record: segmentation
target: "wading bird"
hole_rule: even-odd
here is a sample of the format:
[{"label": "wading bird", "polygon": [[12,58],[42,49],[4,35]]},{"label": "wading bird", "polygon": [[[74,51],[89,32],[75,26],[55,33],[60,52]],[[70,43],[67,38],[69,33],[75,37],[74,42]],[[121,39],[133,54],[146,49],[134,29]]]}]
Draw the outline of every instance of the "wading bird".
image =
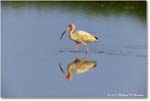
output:
[{"label": "wading bird", "polygon": [[62,67],[60,63],[59,62],[59,67],[61,71],[64,75],[66,78],[66,79],[71,80],[72,78],[73,72],[77,73],[78,74],[86,73],[87,72],[92,69],[96,67],[96,61],[90,61],[86,59],[86,55],[83,59],[78,59],[77,55],[75,59],[73,62],[69,64],[68,63],[67,71],[65,72]]},{"label": "wading bird", "polygon": [[68,26],[62,34],[60,38],[61,41],[62,38],[65,33],[65,32],[69,31],[69,36],[70,40],[72,40],[76,42],[75,52],[76,51],[77,53],[78,49],[78,45],[80,44],[84,45],[84,46],[86,49],[86,53],[88,53],[88,49],[87,45],[88,43],[97,42],[98,40],[99,39],[95,36],[87,32],[81,30],[75,31],[74,31],[75,29],[75,25],[73,24],[69,24]]}]

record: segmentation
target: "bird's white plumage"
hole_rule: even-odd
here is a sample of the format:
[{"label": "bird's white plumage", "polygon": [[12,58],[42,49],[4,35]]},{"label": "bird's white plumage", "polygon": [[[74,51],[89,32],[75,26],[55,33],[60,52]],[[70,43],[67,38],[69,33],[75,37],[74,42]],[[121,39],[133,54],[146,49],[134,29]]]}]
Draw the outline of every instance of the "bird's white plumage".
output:
[{"label": "bird's white plumage", "polygon": [[77,42],[81,43],[85,43],[96,42],[97,41],[94,35],[91,34],[87,32],[80,30],[76,31],[75,30],[74,34],[76,37]]}]

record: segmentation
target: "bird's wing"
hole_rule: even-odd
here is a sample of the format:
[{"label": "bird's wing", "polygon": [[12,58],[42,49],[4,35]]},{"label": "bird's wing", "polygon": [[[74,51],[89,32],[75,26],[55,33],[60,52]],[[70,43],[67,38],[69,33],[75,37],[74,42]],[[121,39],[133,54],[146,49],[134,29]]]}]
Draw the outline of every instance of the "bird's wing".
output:
[{"label": "bird's wing", "polygon": [[74,33],[78,34],[87,35],[92,35],[90,33],[80,30],[79,30]]},{"label": "bird's wing", "polygon": [[95,36],[94,35],[84,31],[80,30],[78,31],[75,32],[75,33],[77,36],[78,40],[81,40],[86,43],[90,42],[94,42],[95,40]]}]

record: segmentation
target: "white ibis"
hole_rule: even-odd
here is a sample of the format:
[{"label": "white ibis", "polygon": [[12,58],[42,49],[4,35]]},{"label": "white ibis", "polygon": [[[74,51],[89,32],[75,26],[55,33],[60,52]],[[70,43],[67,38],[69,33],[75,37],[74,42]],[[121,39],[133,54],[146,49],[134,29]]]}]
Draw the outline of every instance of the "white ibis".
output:
[{"label": "white ibis", "polygon": [[67,72],[64,71],[60,63],[59,64],[60,69],[64,75],[68,80],[71,80],[72,78],[72,73],[74,72],[78,74],[86,73],[87,72],[93,68],[97,67],[96,66],[96,61],[92,61],[86,60],[86,57],[83,57],[85,58],[78,60],[80,59],[76,58],[75,59],[72,63],[68,64],[67,71]]},{"label": "white ibis", "polygon": [[70,40],[72,40],[76,42],[76,46],[75,50],[78,51],[78,45],[80,44],[84,45],[84,46],[86,49],[86,53],[88,53],[88,49],[87,45],[88,43],[97,42],[98,40],[99,39],[95,36],[87,32],[81,30],[75,31],[74,32],[75,28],[75,25],[73,24],[69,24],[68,26],[62,34],[60,38],[60,41],[67,30],[68,32],[69,30],[69,36]]}]

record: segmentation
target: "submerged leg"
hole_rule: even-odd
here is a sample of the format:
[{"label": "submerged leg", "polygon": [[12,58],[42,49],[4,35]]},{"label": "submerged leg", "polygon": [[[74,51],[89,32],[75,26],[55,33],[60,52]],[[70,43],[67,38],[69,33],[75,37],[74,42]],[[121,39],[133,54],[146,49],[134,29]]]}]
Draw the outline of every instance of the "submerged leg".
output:
[{"label": "submerged leg", "polygon": [[78,45],[80,44],[76,43],[75,51],[78,52]]}]

